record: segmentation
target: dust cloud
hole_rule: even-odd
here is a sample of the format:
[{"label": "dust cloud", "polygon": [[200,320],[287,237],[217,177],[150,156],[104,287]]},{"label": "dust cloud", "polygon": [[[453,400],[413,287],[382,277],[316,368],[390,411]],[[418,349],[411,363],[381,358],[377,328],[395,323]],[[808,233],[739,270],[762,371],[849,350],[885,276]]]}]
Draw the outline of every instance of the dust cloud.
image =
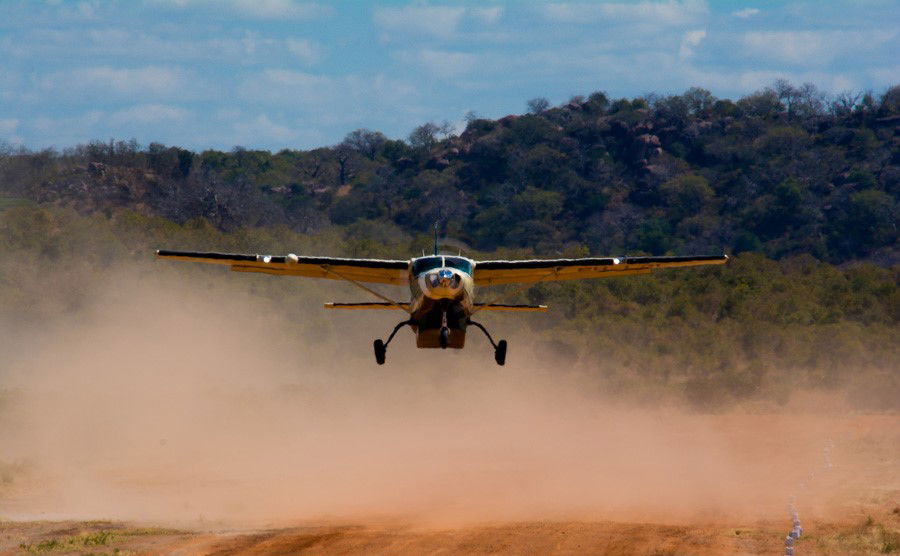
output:
[{"label": "dust cloud", "polygon": [[[274,304],[257,300],[235,283],[229,295],[214,295],[203,285],[150,275],[143,269],[106,276],[84,304],[38,326],[17,326],[5,316],[4,360],[0,369],[0,462],[21,471],[0,487],[0,517],[8,519],[97,518],[253,525],[318,520],[394,520],[425,525],[536,519],[605,519],[668,522],[783,517],[791,490],[819,461],[821,448],[836,428],[828,416],[805,414],[701,415],[674,407],[634,407],[603,393],[589,374],[568,369],[529,350],[528,336],[512,337],[507,367],[496,367],[485,341],[472,333],[464,352],[414,350],[409,332],[402,331],[389,349],[387,366],[377,367],[371,357],[371,338],[386,335],[397,314],[330,314],[318,318],[330,327],[318,334],[296,334],[301,328]],[[817,502],[823,507],[834,493],[822,488]]]}]

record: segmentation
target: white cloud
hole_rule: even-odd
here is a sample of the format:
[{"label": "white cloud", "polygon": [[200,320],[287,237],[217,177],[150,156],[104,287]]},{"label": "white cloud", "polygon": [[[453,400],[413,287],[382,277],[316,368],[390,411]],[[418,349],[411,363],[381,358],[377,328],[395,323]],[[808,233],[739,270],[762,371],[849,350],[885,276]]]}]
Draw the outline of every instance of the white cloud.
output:
[{"label": "white cloud", "polygon": [[104,113],[99,110],[91,110],[84,113],[56,118],[41,116],[34,118],[30,123],[26,121],[26,126],[40,135],[42,146],[58,146],[65,147],[70,146],[108,135],[109,131],[104,127],[97,126],[105,122]]},{"label": "white cloud", "polygon": [[11,144],[20,144],[23,142],[21,137],[16,133],[19,125],[19,120],[14,118],[8,119],[0,119],[0,146],[4,143]]},{"label": "white cloud", "polygon": [[877,86],[886,87],[900,84],[900,65],[891,66],[873,68],[868,72],[871,77],[877,84]]},{"label": "white cloud", "polygon": [[741,40],[748,52],[767,59],[799,64],[820,66],[828,63],[837,55],[877,48],[881,45],[892,40],[898,35],[896,31],[753,31],[744,33]]},{"label": "white cloud", "polygon": [[8,135],[14,133],[19,123],[19,119],[0,119],[0,134],[4,135]]},{"label": "white cloud", "polygon": [[707,13],[708,9],[705,0],[663,0],[661,1],[645,1],[630,3],[601,3],[597,4],[577,3],[566,3],[550,4],[544,7],[544,14],[548,19],[564,23],[591,23],[630,20],[663,25],[677,26],[694,22]]},{"label": "white cloud", "polygon": [[498,6],[487,8],[474,8],[470,10],[471,16],[475,19],[486,24],[492,24],[499,20],[503,12],[503,8]]},{"label": "white cloud", "polygon": [[244,99],[254,103],[268,103],[278,106],[287,105],[319,111],[325,106],[339,114],[346,113],[349,109],[360,110],[368,110],[375,101],[384,101],[392,103],[401,102],[415,92],[414,88],[400,81],[387,78],[382,75],[370,76],[347,75],[343,76],[330,76],[298,71],[279,69],[269,69],[245,77],[237,88],[238,94]]},{"label": "white cloud", "polygon": [[295,0],[145,0],[145,3],[171,6],[178,9],[183,9],[195,6],[210,8],[217,10],[229,9],[247,17],[258,19],[285,19],[308,20],[315,19],[332,14],[333,10],[330,6],[309,2],[299,2]]},{"label": "white cloud", "polygon": [[48,74],[41,79],[41,87],[48,92],[62,94],[69,94],[76,92],[104,95],[109,93],[126,96],[153,96],[177,94],[182,93],[186,87],[187,81],[186,76],[178,70],[155,66],[131,69],[102,66],[101,67],[81,68]]},{"label": "white cloud", "polygon": [[756,8],[744,8],[746,9],[739,10],[732,13],[732,15],[742,19],[747,19],[760,13],[760,10]]},{"label": "white cloud", "polygon": [[414,62],[423,67],[431,73],[442,78],[453,78],[468,73],[474,69],[477,61],[476,55],[467,53],[440,50],[424,49],[413,54],[405,53],[398,56],[403,60]]},{"label": "white cloud", "polygon": [[706,37],[706,30],[692,30],[684,33],[679,51],[679,55],[683,58],[687,58],[693,55],[694,51],[693,52],[694,47],[698,46],[702,40]]},{"label": "white cloud", "polygon": [[255,118],[248,120],[240,119],[233,124],[235,136],[239,143],[250,144],[258,144],[262,141],[267,143],[273,141],[283,143],[296,138],[298,134],[295,130],[286,126],[274,122],[265,114],[260,114]]},{"label": "white cloud", "polygon": [[408,6],[400,8],[386,7],[379,7],[375,9],[373,17],[376,25],[386,30],[415,34],[423,34],[445,39],[453,37],[466,10],[462,7],[422,6]]},{"label": "white cloud", "polygon": [[[456,37],[460,32],[461,23],[464,21],[478,25],[491,25],[499,21],[503,14],[503,8],[496,6],[485,8],[467,8],[459,6],[420,6],[416,5],[398,8],[386,7],[375,8],[373,19],[375,23],[382,31],[416,35],[422,35],[442,39],[448,39]],[[390,40],[390,35],[382,33],[382,39]]]},{"label": "white cloud", "polygon": [[183,123],[190,116],[190,112],[183,109],[172,106],[159,104],[144,104],[116,111],[110,114],[108,121],[112,125],[117,126],[140,125],[171,124]]},{"label": "white cloud", "polygon": [[315,64],[320,58],[320,47],[315,43],[305,39],[287,39],[285,42],[288,51],[293,55],[302,61],[307,64]]},{"label": "white cloud", "polygon": [[99,6],[99,2],[95,0],[93,1],[82,1],[77,4],[77,10],[80,15],[85,18],[92,18],[94,17]]},{"label": "white cloud", "polygon": [[247,16],[263,19],[280,19],[284,18],[309,20],[318,18],[331,12],[331,8],[313,3],[303,3],[290,0],[231,0],[231,4],[235,10]]}]

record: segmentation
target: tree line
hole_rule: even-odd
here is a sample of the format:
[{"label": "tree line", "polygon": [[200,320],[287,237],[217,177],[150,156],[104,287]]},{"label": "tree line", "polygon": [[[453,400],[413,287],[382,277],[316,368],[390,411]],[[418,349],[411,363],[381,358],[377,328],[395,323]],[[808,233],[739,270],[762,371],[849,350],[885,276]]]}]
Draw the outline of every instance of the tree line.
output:
[{"label": "tree line", "polygon": [[886,264],[896,263],[900,151],[897,132],[900,121],[900,86],[878,95],[870,93],[826,95],[811,84],[778,83],[733,101],[694,87],[681,94],[612,99],[602,92],[575,97],[557,107],[541,97],[527,102],[527,113],[491,120],[468,114],[465,130],[446,124],[426,123],[414,129],[406,140],[387,138],[381,131],[353,130],[337,145],[306,150],[260,151],[237,146],[228,152],[191,150],[154,143],[145,148],[132,141],[96,141],[63,150],[30,151],[6,146],[0,154],[0,195],[72,207],[84,214],[128,208],[181,223],[202,217],[221,230],[282,225],[297,232],[316,232],[361,221],[389,222],[409,234],[424,232],[440,221],[445,234],[475,249],[517,248],[546,255],[578,250],[593,254],[759,252],[776,259],[803,253],[834,263],[864,259]]}]

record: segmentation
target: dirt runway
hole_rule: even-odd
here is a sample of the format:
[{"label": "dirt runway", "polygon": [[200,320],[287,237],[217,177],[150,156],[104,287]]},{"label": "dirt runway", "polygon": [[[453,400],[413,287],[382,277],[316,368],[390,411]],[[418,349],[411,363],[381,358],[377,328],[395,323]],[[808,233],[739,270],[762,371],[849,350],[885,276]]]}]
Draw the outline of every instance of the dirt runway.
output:
[{"label": "dirt runway", "polygon": [[382,316],[321,317],[314,306],[300,308],[313,323],[241,293],[244,281],[226,295],[204,295],[204,291],[136,276],[119,277],[98,289],[97,298],[33,328],[1,322],[4,357],[0,373],[0,552],[236,554],[335,553],[534,553],[687,554],[778,553],[791,526],[790,505],[794,503],[805,528],[796,553],[874,553],[900,550],[900,418],[895,414],[865,414],[843,405],[841,395],[798,392],[786,405],[760,403],[704,414],[677,405],[619,399],[595,380],[603,371],[585,364],[573,369],[529,351],[527,334],[513,335],[507,367],[484,365],[490,354],[473,340],[463,353],[416,351],[406,336],[392,344],[387,367],[376,367],[370,360],[371,330],[388,327]]},{"label": "dirt runway", "polygon": [[[509,519],[511,507],[520,507],[527,496],[518,496],[504,504],[495,499],[493,507],[501,519],[491,519],[483,495],[472,498],[483,507],[468,513],[457,506],[453,512],[400,512],[367,514],[363,511],[327,517],[291,519],[284,511],[263,520],[257,508],[241,516],[177,518],[130,521],[87,521],[55,520],[52,510],[28,516],[7,513],[17,507],[35,510],[48,491],[46,484],[18,478],[2,485],[0,503],[8,520],[0,524],[0,554],[32,553],[239,554],[347,553],[422,554],[506,553],[519,554],[774,554],[784,549],[784,537],[791,527],[789,504],[794,501],[805,531],[796,544],[797,554],[873,554],[900,551],[900,417],[893,415],[834,415],[821,426],[831,433],[825,440],[816,434],[794,436],[813,420],[808,414],[699,416],[697,422],[659,425],[671,433],[680,428],[679,442],[689,448],[697,431],[717,430],[729,438],[729,449],[739,458],[751,459],[747,468],[769,470],[745,475],[741,491],[761,505],[729,508],[714,500],[706,507],[690,495],[683,504],[671,504],[672,492],[691,493],[697,485],[677,487],[678,473],[667,476],[672,485],[662,490],[659,505],[646,493],[636,496],[639,506],[604,505],[602,496],[587,497],[593,504],[575,508],[564,477],[549,478],[545,503],[558,491],[567,511],[559,504],[546,504],[548,519],[537,519],[542,510],[531,506],[529,519]],[[108,477],[120,500],[159,500],[208,499],[223,483],[190,484],[169,478],[152,482],[144,475]],[[503,474],[482,462],[467,480],[484,484]],[[633,485],[636,476],[655,480],[637,464],[630,475],[619,476],[622,481]],[[737,492],[711,474],[709,487]],[[588,494],[594,488],[577,475],[578,486]],[[772,476],[784,478],[771,494]],[[242,496],[252,496],[249,488],[235,490]],[[521,465],[513,463],[504,472],[514,473]],[[59,512],[58,501],[46,507]],[[364,499],[369,495],[361,488],[359,498]]]}]

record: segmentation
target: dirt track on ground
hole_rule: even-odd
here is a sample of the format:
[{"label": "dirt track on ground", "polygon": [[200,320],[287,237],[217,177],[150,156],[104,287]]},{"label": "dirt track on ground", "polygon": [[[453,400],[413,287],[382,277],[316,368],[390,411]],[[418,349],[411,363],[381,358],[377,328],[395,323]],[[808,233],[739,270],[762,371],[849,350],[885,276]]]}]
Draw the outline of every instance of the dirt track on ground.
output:
[{"label": "dirt track on ground", "polygon": [[[231,518],[217,522],[180,519],[133,522],[17,519],[0,523],[0,553],[97,553],[246,554],[343,553],[422,554],[504,553],[521,554],[691,554],[780,553],[791,524],[788,506],[793,499],[806,531],[797,544],[797,554],[864,554],[900,551],[900,417],[893,415],[850,415],[813,418],[809,415],[741,415],[698,416],[699,420],[661,426],[688,447],[695,445],[690,436],[713,428],[728,436],[728,450],[738,459],[749,459],[747,483],[734,492],[750,493],[755,489],[775,488],[775,493],[758,493],[759,508],[717,506],[714,498],[706,508],[693,497],[694,511],[685,504],[671,504],[671,492],[688,492],[675,488],[663,490],[656,506],[651,495],[640,494],[641,507],[625,508],[619,518],[597,498],[593,507],[569,511],[577,519],[486,520],[479,510],[468,517],[456,511],[449,521],[379,515],[370,519],[361,514],[345,517],[293,520],[285,513],[268,520]],[[211,485],[141,484],[145,477],[134,476],[113,481],[122,489],[177,500],[175,490],[185,489],[209,497]],[[0,508],[9,509],[42,499],[42,484],[15,480],[1,491]],[[780,475],[785,480],[769,488],[766,481]],[[621,476],[623,483],[639,484],[635,476]],[[637,479],[649,470],[636,464]],[[805,424],[808,436],[794,436]],[[559,493],[573,503],[572,492]],[[558,517],[560,507],[547,509]],[[677,473],[668,478],[673,483],[679,480]],[[823,428],[812,429],[813,421]]]},{"label": "dirt track on ground", "polygon": [[486,366],[476,345],[462,353],[433,353],[400,343],[392,347],[390,366],[381,368],[344,346],[370,346],[368,322],[343,322],[342,345],[299,344],[283,317],[253,310],[254,299],[208,299],[167,288],[134,288],[138,278],[121,279],[93,306],[33,330],[8,326],[17,336],[0,338],[7,345],[0,392],[0,553],[240,553],[592,553],[687,554],[778,553],[791,526],[789,507],[793,499],[805,530],[796,553],[874,553],[900,550],[900,415],[866,414],[844,405],[840,393],[794,391],[789,400],[767,400],[710,414],[654,401],[651,390],[638,401],[618,397],[597,382],[598,368],[565,368],[558,360],[528,352],[528,335],[510,338],[516,347],[506,367]]}]

